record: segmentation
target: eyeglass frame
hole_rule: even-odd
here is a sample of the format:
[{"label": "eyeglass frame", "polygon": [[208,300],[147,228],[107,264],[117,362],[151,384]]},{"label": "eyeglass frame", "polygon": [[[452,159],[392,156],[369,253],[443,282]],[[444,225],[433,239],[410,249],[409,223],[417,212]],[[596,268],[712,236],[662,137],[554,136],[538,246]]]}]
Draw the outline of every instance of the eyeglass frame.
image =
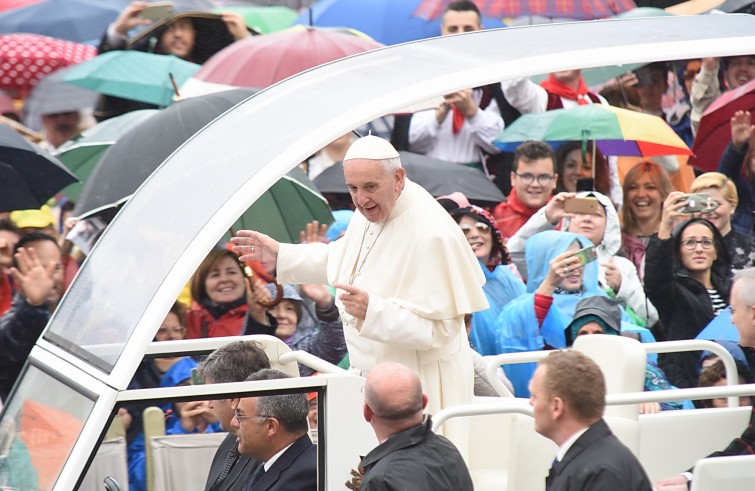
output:
[{"label": "eyeglass frame", "polygon": [[274,419],[274,417],[272,416],[261,415],[257,414],[258,415],[239,415],[238,410],[239,409],[235,409],[234,412],[234,418],[236,418],[240,424],[242,420],[245,420],[253,418],[257,418],[259,423],[261,424],[263,420],[270,419]]},{"label": "eyeglass frame", "polygon": [[[549,184],[556,176],[555,174],[540,174],[536,175],[529,173],[520,174],[515,171],[513,173],[520,179],[525,186],[530,186],[536,181],[541,186],[545,186]],[[544,178],[545,182],[542,182]]]},{"label": "eyeglass frame", "polygon": [[[701,240],[691,239],[685,239],[680,241],[681,247],[689,251],[692,251],[696,249],[698,244],[700,244],[704,250],[709,250],[716,247],[716,241],[711,238],[705,238]],[[710,245],[706,247],[705,242],[706,241],[710,242]],[[688,244],[692,244],[691,248]]]}]

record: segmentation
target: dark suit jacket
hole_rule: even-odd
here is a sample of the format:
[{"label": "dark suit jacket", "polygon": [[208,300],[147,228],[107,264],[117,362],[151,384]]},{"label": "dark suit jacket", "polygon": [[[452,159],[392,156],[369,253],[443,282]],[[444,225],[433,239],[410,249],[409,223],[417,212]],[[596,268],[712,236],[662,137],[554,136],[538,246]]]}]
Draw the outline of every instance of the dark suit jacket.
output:
[{"label": "dark suit jacket", "polygon": [[241,454],[226,478],[216,486],[213,486],[224,466],[227,454],[235,444],[237,438],[233,433],[229,433],[220,445],[212,461],[206,485],[205,486],[205,491],[241,491],[261,463]]},{"label": "dark suit jacket", "polygon": [[250,480],[244,488],[245,491],[317,491],[317,448],[311,441],[309,435],[305,434],[298,439],[278,458],[252,488]]},{"label": "dark suit jacket", "polygon": [[614,436],[605,422],[601,419],[595,423],[577,439],[567,452],[561,462],[557,463],[546,480],[546,490],[551,491],[649,491],[653,489],[647,474],[631,451]]}]

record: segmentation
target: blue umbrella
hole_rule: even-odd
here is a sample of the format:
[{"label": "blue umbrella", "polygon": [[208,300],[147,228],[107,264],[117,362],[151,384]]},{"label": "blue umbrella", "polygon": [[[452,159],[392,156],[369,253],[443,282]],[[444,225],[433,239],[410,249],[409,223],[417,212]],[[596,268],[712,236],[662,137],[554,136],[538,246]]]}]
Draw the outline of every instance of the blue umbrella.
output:
[{"label": "blue umbrella", "polygon": [[731,319],[731,314],[729,309],[723,309],[696,337],[696,339],[709,340],[714,340],[723,339],[738,342],[739,340],[739,334]]},{"label": "blue umbrella", "polygon": [[22,32],[38,34],[81,43],[90,43],[98,41],[109,24],[116,20],[121,10],[117,5],[110,4],[95,0],[48,0],[48,1],[9,11],[0,15],[0,33],[17,33]]},{"label": "blue umbrella", "polygon": [[[440,35],[440,19],[427,21],[413,15],[422,0],[319,0],[311,6],[312,24],[317,27],[349,27],[360,31],[385,45],[393,45]],[[500,19],[482,18],[482,24],[487,29],[505,27]],[[310,25],[310,12],[304,11],[294,24]]]}]

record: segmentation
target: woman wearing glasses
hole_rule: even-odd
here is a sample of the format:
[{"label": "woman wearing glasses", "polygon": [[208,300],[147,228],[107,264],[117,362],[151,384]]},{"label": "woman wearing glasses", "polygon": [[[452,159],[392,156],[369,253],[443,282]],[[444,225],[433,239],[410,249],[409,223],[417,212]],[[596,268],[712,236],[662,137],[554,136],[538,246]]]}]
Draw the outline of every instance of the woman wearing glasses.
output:
[{"label": "woman wearing glasses", "polygon": [[[727,306],[731,284],[731,270],[729,257],[721,233],[710,221],[702,218],[694,218],[679,222],[690,216],[683,211],[689,201],[682,192],[671,192],[664,203],[658,236],[651,238],[646,252],[645,287],[646,294],[658,310],[662,326],[662,333],[667,340],[694,339],[705,326]],[[694,352],[664,354],[659,357],[661,367],[674,385],[682,388],[696,386],[696,363],[698,358]]]},{"label": "woman wearing glasses", "polygon": [[692,184],[690,189],[691,193],[708,193],[715,204],[699,215],[713,223],[722,235],[730,257],[732,269],[745,269],[755,265],[755,250],[752,237],[732,228],[732,218],[739,206],[739,197],[735,183],[723,174],[716,172],[708,172],[697,177]]},{"label": "woman wearing glasses", "polygon": [[486,280],[483,290],[490,306],[487,310],[476,312],[472,315],[471,329],[469,337],[476,351],[485,356],[498,354],[496,347],[497,317],[503,307],[511,300],[525,293],[525,286],[510,258],[500,231],[493,226],[494,219],[490,213],[476,205],[452,210],[451,215],[461,228],[473,252],[480,262]]}]

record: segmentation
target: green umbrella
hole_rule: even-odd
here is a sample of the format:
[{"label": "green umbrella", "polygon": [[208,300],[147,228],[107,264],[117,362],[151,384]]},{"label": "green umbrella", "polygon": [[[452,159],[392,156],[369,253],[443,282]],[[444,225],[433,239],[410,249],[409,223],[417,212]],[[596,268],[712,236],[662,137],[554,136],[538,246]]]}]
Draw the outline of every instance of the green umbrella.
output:
[{"label": "green umbrella", "polygon": [[226,12],[233,12],[243,16],[246,26],[263,34],[267,34],[288,28],[297,19],[298,15],[295,10],[282,6],[223,6],[213,8],[213,12],[219,13]]},{"label": "green umbrella", "polygon": [[171,77],[172,75],[176,87],[181,86],[199,69],[200,65],[186,61],[172,55],[162,55],[132,50],[116,50],[99,55],[73,67],[61,78],[64,82],[105,94],[161,106],[170,105],[176,92]]},{"label": "green umbrella", "polygon": [[[299,233],[304,230],[307,224],[313,220],[317,220],[321,223],[328,224],[333,223],[334,219],[329,206],[327,202],[302,170],[296,167],[277,182],[254,203],[233,225],[233,230],[251,229],[264,233],[283,243],[299,243]],[[225,234],[224,240],[229,240],[231,234]]]},{"label": "green umbrella", "polygon": [[55,154],[76,176],[80,182],[71,184],[59,192],[74,201],[76,201],[86,181],[103,154],[124,134],[158,111],[153,109],[146,109],[131,112],[106,120],[91,127],[57,149]]}]

